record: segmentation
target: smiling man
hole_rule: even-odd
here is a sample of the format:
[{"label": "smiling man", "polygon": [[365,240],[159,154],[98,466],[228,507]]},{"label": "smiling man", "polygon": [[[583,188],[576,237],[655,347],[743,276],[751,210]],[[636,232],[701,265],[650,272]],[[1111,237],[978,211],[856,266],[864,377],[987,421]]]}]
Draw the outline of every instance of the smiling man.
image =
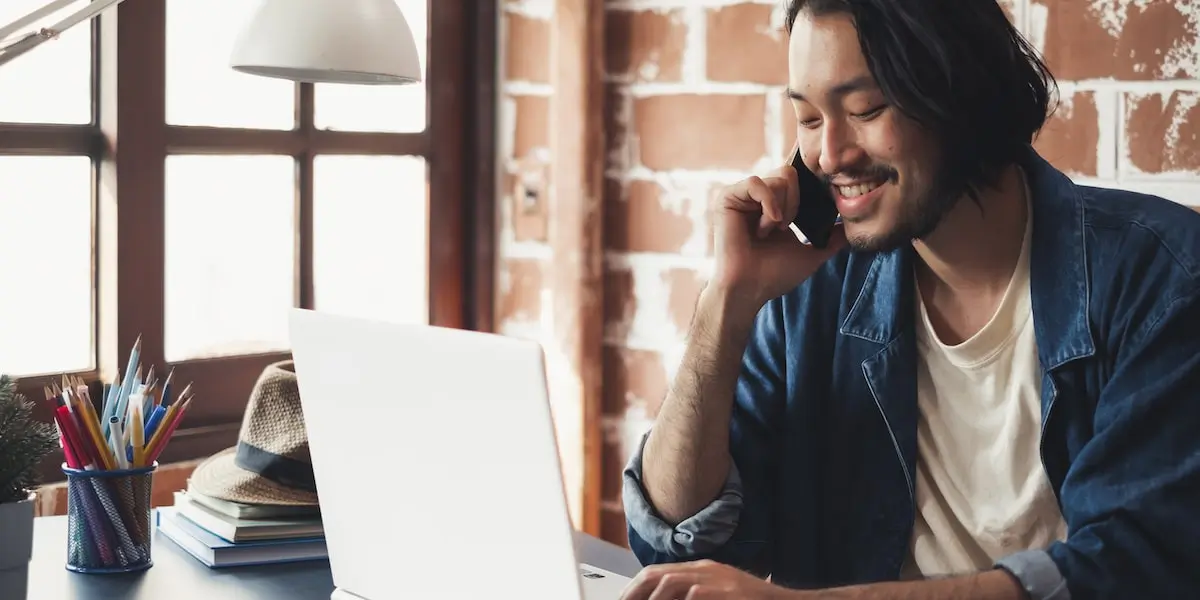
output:
[{"label": "smiling man", "polygon": [[802,202],[796,171],[786,168],[727,187],[715,208],[715,269],[697,305],[684,358],[659,415],[625,471],[624,498],[630,545],[647,567],[626,590],[629,600],[689,598],[1068,599],[1192,597],[1200,586],[1200,282],[1200,214],[1158,197],[1077,185],[1038,156],[1031,144],[1050,110],[1054,79],[993,0],[793,0],[788,8],[790,100],[798,119],[797,145],[805,165],[829,186],[843,221],[824,250],[802,244],[787,227]]}]

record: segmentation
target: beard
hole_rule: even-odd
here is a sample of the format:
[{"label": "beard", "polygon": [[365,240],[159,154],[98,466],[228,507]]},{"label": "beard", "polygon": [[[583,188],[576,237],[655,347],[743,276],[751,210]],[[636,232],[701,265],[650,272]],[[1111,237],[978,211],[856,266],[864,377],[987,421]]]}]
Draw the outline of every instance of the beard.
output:
[{"label": "beard", "polygon": [[[850,250],[862,252],[889,252],[930,235],[949,211],[957,204],[962,195],[961,185],[955,182],[948,175],[950,166],[942,163],[935,172],[932,184],[925,190],[909,198],[902,198],[900,215],[895,224],[887,231],[874,235],[855,235],[848,238]],[[857,177],[868,175],[887,175],[889,183],[899,182],[898,173],[887,165],[873,165],[855,172]]]}]

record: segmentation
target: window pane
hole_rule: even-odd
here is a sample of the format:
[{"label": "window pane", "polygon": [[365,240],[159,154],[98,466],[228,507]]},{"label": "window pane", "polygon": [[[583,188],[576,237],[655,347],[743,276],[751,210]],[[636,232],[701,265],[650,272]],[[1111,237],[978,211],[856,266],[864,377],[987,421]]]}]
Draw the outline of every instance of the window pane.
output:
[{"label": "window pane", "polygon": [[426,164],[422,157],[361,156],[317,156],[314,166],[314,307],[319,310],[390,321],[428,323],[427,192]]},{"label": "window pane", "polygon": [[290,156],[169,156],[166,163],[165,230],[165,358],[169,361],[287,349],[287,314],[295,299],[295,166]]},{"label": "window pane", "polygon": [[240,26],[248,21],[259,3],[246,0],[166,0],[167,21],[166,48],[166,119],[169,124],[270,129],[293,129],[295,83],[287,81],[248,75],[233,71],[229,66],[230,53]]},{"label": "window pane", "polygon": [[93,368],[93,200],[93,171],[88,157],[9,157],[0,158],[0,243],[0,281],[7,291],[0,294],[0,372],[15,376],[88,370]]},{"label": "window pane", "polygon": [[[426,86],[423,82],[418,84],[391,86],[338,84],[316,84],[314,88],[315,104],[314,124],[317,128],[350,131],[419,132],[426,130]],[[427,74],[427,0],[396,0],[412,31],[417,48],[422,72]]]},{"label": "window pane", "polygon": [[[35,49],[0,67],[0,117],[1,122],[83,124],[91,123],[91,28],[88,23],[80,23],[57,39],[45,42]],[[47,0],[1,0],[0,5],[0,26],[6,25],[30,13],[46,4]],[[18,35],[53,25],[82,6],[75,4],[29,26]]]}]

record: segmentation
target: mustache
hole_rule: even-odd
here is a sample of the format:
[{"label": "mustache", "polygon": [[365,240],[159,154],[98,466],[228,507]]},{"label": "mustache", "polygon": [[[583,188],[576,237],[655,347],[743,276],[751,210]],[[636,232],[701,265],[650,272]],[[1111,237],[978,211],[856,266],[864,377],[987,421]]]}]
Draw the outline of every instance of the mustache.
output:
[{"label": "mustache", "polygon": [[894,183],[898,180],[899,173],[894,169],[885,165],[875,164],[859,168],[847,169],[830,174],[826,174],[821,177],[826,186],[831,186],[833,178],[840,176],[855,180],[882,180]]}]

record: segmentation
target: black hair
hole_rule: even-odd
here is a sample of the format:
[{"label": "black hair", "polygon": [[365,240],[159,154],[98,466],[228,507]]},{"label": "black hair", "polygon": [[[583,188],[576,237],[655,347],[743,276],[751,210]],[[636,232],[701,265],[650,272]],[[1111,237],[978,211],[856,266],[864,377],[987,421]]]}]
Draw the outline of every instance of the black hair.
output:
[{"label": "black hair", "polygon": [[1019,162],[1049,116],[1054,78],[1033,47],[1010,22],[996,0],[788,0],[785,23],[789,35],[801,10],[815,16],[846,12],[854,22],[862,51],[873,76],[890,105],[934,134],[941,146],[951,189],[977,199],[982,187],[991,187],[1003,167]]}]

